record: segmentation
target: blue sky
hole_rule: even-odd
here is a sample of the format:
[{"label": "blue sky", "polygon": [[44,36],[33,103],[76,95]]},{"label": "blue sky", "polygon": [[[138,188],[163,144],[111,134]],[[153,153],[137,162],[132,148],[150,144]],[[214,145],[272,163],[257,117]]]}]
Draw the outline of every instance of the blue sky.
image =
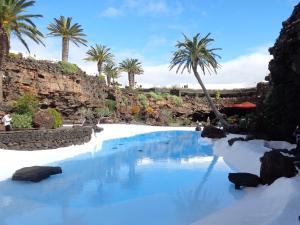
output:
[{"label": "blue sky", "polygon": [[[199,32],[204,35],[210,32],[215,39],[215,46],[224,49],[218,53],[222,56],[221,62],[225,64],[255,53],[266,54],[266,49],[274,43],[280,32],[282,22],[289,17],[297,1],[291,0],[100,0],[87,0],[83,1],[65,0],[37,0],[36,6],[32,10],[32,12],[44,14],[44,18],[35,22],[43,32],[47,33],[46,27],[53,19],[61,15],[73,17],[74,22],[82,24],[90,45],[97,43],[104,44],[110,47],[115,54],[118,62],[127,57],[138,57],[146,67],[158,67],[168,64],[176,41],[182,39],[182,32],[190,36]],[[41,54],[53,58],[60,58],[60,39],[46,40],[48,45],[45,51],[33,52],[37,55]],[[85,48],[76,49],[72,46],[69,59],[85,67],[79,60],[78,56],[84,57]],[[13,49],[24,51],[20,45],[13,43]]]}]

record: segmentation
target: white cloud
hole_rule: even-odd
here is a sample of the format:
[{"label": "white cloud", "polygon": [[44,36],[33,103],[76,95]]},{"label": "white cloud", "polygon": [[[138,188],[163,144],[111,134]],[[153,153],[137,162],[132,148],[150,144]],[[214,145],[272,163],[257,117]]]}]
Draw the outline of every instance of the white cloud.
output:
[{"label": "white cloud", "polygon": [[123,15],[123,14],[122,10],[118,9],[114,7],[110,7],[108,8],[101,13],[101,16],[106,17],[118,17]]},{"label": "white cloud", "polygon": [[[203,81],[208,88],[218,88],[222,89],[246,87],[254,87],[257,82],[263,81],[265,76],[268,75],[268,64],[271,58],[266,49],[260,48],[254,48],[256,51],[229,61],[222,63],[222,67],[219,70],[217,75],[214,74],[202,76]],[[192,74],[176,74],[175,70],[169,71],[168,64],[163,65],[147,66],[144,67],[145,75],[136,76],[136,81],[144,87],[148,87],[155,86],[159,87],[172,86],[182,86],[187,84],[190,88],[200,88],[196,80]],[[40,59],[60,60],[61,56],[61,44],[60,40],[51,38],[52,39],[46,39],[46,47],[35,45],[30,42],[31,55],[35,55]],[[82,47],[78,48],[71,44],[70,47],[70,62],[76,63],[78,65],[89,74],[94,74],[98,71],[95,63],[89,63],[84,61],[86,50],[87,52],[87,47]],[[128,57],[138,58],[145,63],[147,63],[141,54],[137,51],[130,49],[126,49],[115,53],[117,62]],[[25,48],[17,41],[13,40],[12,43],[12,49],[16,52],[26,52]],[[125,73],[119,80],[123,85],[127,84],[127,75]]]}]

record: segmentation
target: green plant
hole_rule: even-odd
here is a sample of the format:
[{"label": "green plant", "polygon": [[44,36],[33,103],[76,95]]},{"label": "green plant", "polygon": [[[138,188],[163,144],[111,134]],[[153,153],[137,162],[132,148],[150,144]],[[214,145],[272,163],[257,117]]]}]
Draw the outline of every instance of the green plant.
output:
[{"label": "green plant", "polygon": [[63,73],[68,74],[73,74],[78,72],[78,66],[75,64],[74,64],[67,62],[63,61],[59,61],[61,62],[58,62],[58,64]]},{"label": "green plant", "polygon": [[172,99],[176,106],[181,106],[183,103],[183,101],[181,97],[173,95],[172,98]]},{"label": "green plant", "polygon": [[61,126],[62,124],[62,118],[60,112],[59,113],[56,109],[50,108],[52,109],[48,109],[48,113],[49,112],[53,115],[54,119],[54,123],[53,128],[55,129]]},{"label": "green plant", "polygon": [[220,90],[217,90],[215,93],[215,98],[216,100],[220,100],[221,96],[221,94]]},{"label": "green plant", "polygon": [[149,105],[148,99],[147,99],[146,95],[142,94],[139,94],[138,97],[139,105],[145,108]]},{"label": "green plant", "polygon": [[105,82],[105,76],[103,75],[99,75],[98,79],[101,81]]},{"label": "green plant", "polygon": [[167,109],[162,109],[160,112],[160,116],[162,120],[168,124],[174,123],[173,115],[171,111]]},{"label": "green plant", "polygon": [[120,105],[123,106],[127,106],[129,102],[128,103],[128,98],[125,96],[121,96]]},{"label": "green plant", "polygon": [[156,101],[163,100],[163,97],[161,93],[149,92],[148,95]]},{"label": "green plant", "polygon": [[11,114],[12,122],[12,127],[15,128],[32,128],[32,115],[28,114],[21,114],[13,113]]},{"label": "green plant", "polygon": [[111,114],[111,112],[108,107],[104,107],[106,108],[97,108],[94,110],[94,114],[96,117],[101,119],[101,118],[105,117],[109,117]]},{"label": "green plant", "polygon": [[106,107],[108,107],[110,112],[114,112],[116,109],[116,101],[111,99],[106,99],[105,103]]},{"label": "green plant", "polygon": [[15,102],[13,103],[12,107],[14,112],[18,114],[30,114],[31,116],[37,111],[38,107],[38,102],[35,96],[30,95],[28,94],[24,94],[26,95],[19,96]]}]

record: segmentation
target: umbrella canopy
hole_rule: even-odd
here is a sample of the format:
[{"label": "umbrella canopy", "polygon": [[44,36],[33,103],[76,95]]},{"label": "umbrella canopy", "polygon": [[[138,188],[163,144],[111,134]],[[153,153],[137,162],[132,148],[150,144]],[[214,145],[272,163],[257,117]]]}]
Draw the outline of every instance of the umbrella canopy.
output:
[{"label": "umbrella canopy", "polygon": [[250,102],[245,102],[238,104],[234,104],[230,107],[235,108],[250,109],[256,108],[256,104],[254,104]]}]

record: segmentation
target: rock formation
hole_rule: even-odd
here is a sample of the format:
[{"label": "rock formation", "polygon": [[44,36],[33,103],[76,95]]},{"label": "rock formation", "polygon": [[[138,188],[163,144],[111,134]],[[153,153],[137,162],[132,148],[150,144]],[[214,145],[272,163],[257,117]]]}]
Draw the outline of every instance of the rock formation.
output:
[{"label": "rock formation", "polygon": [[60,174],[62,173],[62,169],[60,167],[40,166],[34,166],[30,167],[25,167],[16,171],[13,175],[12,178],[12,180],[18,181],[22,181],[39,182],[51,176],[52,175]]},{"label": "rock formation", "polygon": [[277,40],[274,46],[268,50],[273,57],[269,64],[270,75],[268,77],[271,87],[271,88],[265,101],[264,119],[266,122],[267,131],[271,134],[271,138],[282,139],[287,139],[291,137],[291,135],[297,124],[300,124],[300,37],[300,2],[295,8],[290,18],[283,22],[283,27]]}]

